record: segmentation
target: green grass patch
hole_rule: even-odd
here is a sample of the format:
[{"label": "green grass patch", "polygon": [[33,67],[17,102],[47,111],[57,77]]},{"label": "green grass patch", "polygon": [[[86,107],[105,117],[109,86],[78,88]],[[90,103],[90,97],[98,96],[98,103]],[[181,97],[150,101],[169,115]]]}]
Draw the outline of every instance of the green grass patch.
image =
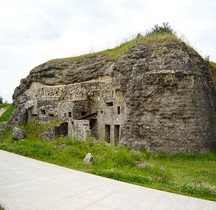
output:
[{"label": "green grass patch", "polygon": [[7,121],[8,121],[14,109],[14,106],[11,104],[0,104],[0,108],[5,108],[6,110],[0,117],[0,122]]},{"label": "green grass patch", "polygon": [[0,103],[0,108],[3,108],[8,106],[8,104],[4,104]]},{"label": "green grass patch", "polygon": [[[68,138],[62,138],[52,141],[45,141],[38,138],[39,133],[49,126],[31,123],[24,128],[27,130],[28,137],[26,139],[18,141],[13,141],[11,131],[7,127],[7,136],[0,136],[0,149],[6,150],[18,154],[70,168],[110,178],[139,185],[145,186],[166,191],[187,195],[216,201],[216,152],[211,152],[194,155],[181,154],[177,155],[155,154],[151,154],[145,151],[134,151],[126,147],[120,146],[112,146],[102,141],[94,141],[92,140],[84,141]],[[91,165],[84,164],[83,159],[88,152],[91,152],[94,158],[94,163]]]},{"label": "green grass patch", "polygon": [[214,62],[210,62],[210,65],[212,65],[212,67],[216,69],[216,63]]},{"label": "green grass patch", "polygon": [[31,139],[38,139],[40,135],[41,134],[47,129],[50,127],[57,125],[61,122],[57,120],[55,121],[54,121],[48,124],[44,124],[33,122],[35,121],[30,122],[27,124],[23,126],[21,126],[21,129],[24,129],[27,133],[28,138]]},{"label": "green grass patch", "polygon": [[82,60],[88,57],[95,56],[99,55],[101,53],[99,52],[92,52],[94,53],[89,53],[77,56],[72,57],[60,58],[53,59],[48,61],[48,63],[53,62],[51,63],[55,62],[59,63],[68,62],[73,62],[71,63],[78,62],[82,62]]},{"label": "green grass patch", "polygon": [[[116,47],[111,49],[107,49],[99,52],[95,52],[78,56],[65,58],[56,59],[48,61],[49,62],[56,62],[60,63],[65,62],[72,62],[72,63],[76,62],[80,63],[83,59],[93,56],[105,56],[104,58],[109,59],[107,60],[115,61],[119,59],[122,56],[127,53],[128,50],[133,46],[138,43],[142,43],[146,46],[166,45],[170,43],[170,42],[174,43],[179,42],[177,43],[182,43],[183,41],[174,34],[166,33],[160,33],[158,34],[152,34],[144,35],[138,34],[135,38],[131,39],[127,39],[125,40],[120,44]],[[184,43],[190,52],[191,51],[195,52],[195,50],[190,46]]]}]

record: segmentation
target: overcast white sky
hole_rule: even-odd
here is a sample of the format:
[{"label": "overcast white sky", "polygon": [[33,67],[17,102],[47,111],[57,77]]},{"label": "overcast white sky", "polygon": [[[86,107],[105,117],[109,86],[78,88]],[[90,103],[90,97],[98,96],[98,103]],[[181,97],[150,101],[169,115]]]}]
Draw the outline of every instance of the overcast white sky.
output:
[{"label": "overcast white sky", "polygon": [[19,85],[20,79],[26,77],[31,69],[44,62],[51,59],[63,57],[68,57],[91,52],[101,50],[115,46],[122,42],[125,38],[128,38],[140,32],[144,32],[152,27],[156,24],[161,24],[164,22],[168,22],[172,28],[180,34],[185,36],[190,43],[203,57],[210,56],[210,60],[216,61],[216,0],[181,0],[177,1],[173,0],[0,0],[0,96],[11,102],[14,89]]}]

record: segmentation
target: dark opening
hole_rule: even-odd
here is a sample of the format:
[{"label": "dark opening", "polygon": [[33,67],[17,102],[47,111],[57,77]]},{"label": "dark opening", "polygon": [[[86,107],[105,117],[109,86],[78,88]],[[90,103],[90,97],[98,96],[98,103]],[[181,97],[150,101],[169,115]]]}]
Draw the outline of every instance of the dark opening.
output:
[{"label": "dark opening", "polygon": [[86,114],[85,110],[84,112],[83,110],[81,113],[81,116],[85,116]]},{"label": "dark opening", "polygon": [[117,109],[117,114],[120,114],[121,112],[120,106],[118,106]]},{"label": "dark opening", "polygon": [[37,117],[37,114],[32,114],[32,116]]},{"label": "dark opening", "polygon": [[54,117],[54,114],[49,114],[50,117]]},{"label": "dark opening", "polygon": [[29,120],[29,114],[27,110],[23,116],[24,124],[27,124]]},{"label": "dark opening", "polygon": [[96,139],[98,139],[97,130],[97,120],[95,119],[91,119],[90,122],[90,128],[92,136]]},{"label": "dark opening", "polygon": [[105,139],[109,144],[110,142],[110,125],[107,125],[106,123],[105,128]]},{"label": "dark opening", "polygon": [[63,123],[59,124],[61,125],[55,126],[55,138],[57,138],[63,136],[67,136],[68,134],[68,123],[67,122]]},{"label": "dark opening", "polygon": [[118,145],[119,141],[120,133],[120,125],[114,125],[114,141],[115,145]]},{"label": "dark opening", "polygon": [[46,111],[45,110],[41,110],[41,114],[44,115],[46,115]]},{"label": "dark opening", "polygon": [[68,117],[72,117],[72,112],[68,112]]},{"label": "dark opening", "polygon": [[103,114],[103,110],[101,110],[101,114]]},{"label": "dark opening", "polygon": [[106,102],[106,105],[109,106],[113,106],[113,102]]}]

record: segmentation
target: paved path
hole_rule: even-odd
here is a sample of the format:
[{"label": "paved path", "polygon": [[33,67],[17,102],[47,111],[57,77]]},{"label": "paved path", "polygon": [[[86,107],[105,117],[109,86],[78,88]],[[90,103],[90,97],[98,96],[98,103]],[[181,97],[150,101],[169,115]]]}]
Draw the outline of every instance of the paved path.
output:
[{"label": "paved path", "polygon": [[0,150],[0,203],[5,209],[16,210],[77,210],[81,209],[90,210],[143,210],[178,210],[208,210],[216,210],[216,202],[208,201],[174,194],[151,189],[121,182],[80,172],[51,164],[20,156]]},{"label": "paved path", "polygon": [[5,108],[0,108],[0,116],[8,109]]}]

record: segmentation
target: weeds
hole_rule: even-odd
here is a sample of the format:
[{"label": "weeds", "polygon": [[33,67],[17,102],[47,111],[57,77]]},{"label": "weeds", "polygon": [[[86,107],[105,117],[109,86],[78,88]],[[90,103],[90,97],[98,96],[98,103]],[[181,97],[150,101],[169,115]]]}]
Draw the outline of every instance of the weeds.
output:
[{"label": "weeds", "polygon": [[215,198],[216,196],[216,187],[214,186],[209,185],[205,183],[199,182],[195,182],[190,184],[174,185],[173,188],[174,189],[179,190],[183,193],[188,194],[192,196],[196,196],[198,193],[201,197],[206,198]]},{"label": "weeds", "polygon": [[191,51],[195,51],[189,44],[185,44],[185,41],[181,38],[178,37],[174,30],[170,27],[168,23],[163,23],[163,25],[162,26],[156,25],[149,31],[143,34],[139,33],[136,35],[128,39],[124,39],[117,47],[110,49],[108,49],[98,52],[91,53],[79,56],[73,57],[64,58],[56,59],[48,61],[49,62],[60,62],[58,63],[66,62],[79,63],[80,60],[85,59],[92,56],[102,56],[106,59],[113,61],[114,61],[118,60],[121,56],[125,55],[131,47],[138,43],[141,43],[145,45],[145,46],[163,44],[169,44],[169,42],[173,42],[174,41],[178,43],[182,43],[183,42],[190,52]]}]

